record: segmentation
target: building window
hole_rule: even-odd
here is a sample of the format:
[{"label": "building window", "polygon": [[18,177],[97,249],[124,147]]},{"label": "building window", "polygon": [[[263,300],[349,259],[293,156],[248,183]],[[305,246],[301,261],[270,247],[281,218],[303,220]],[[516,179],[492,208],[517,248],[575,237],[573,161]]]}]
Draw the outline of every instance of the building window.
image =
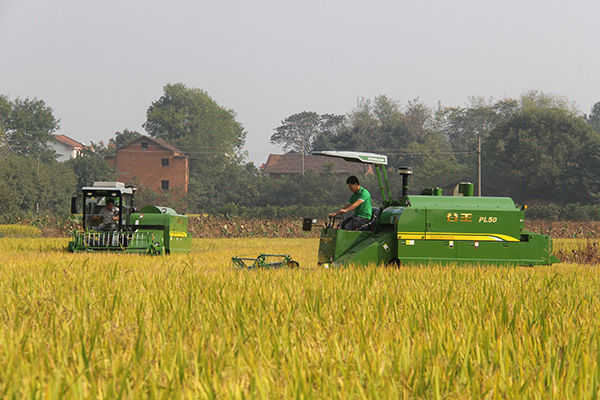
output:
[{"label": "building window", "polygon": [[162,161],[162,165],[163,167],[165,166],[169,166],[169,158],[162,158],[161,161]]},{"label": "building window", "polygon": [[148,142],[141,142],[141,148],[144,149],[148,149]]},{"label": "building window", "polygon": [[169,180],[161,180],[161,189],[164,190],[169,190]]}]

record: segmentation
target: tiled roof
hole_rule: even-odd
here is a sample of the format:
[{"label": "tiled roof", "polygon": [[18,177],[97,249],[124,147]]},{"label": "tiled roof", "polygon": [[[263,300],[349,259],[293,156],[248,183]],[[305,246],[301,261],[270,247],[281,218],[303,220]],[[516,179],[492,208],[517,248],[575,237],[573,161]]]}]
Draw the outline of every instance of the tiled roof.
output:
[{"label": "tiled roof", "polygon": [[57,141],[71,148],[76,149],[81,149],[85,147],[82,143],[78,142],[73,139],[68,137],[68,136],[61,134],[52,134],[52,137]]},{"label": "tiled roof", "polygon": [[141,136],[141,137],[130,142],[118,148],[117,151],[130,146],[141,141],[148,141],[153,142],[158,145],[171,151],[178,156],[184,156],[185,154],[184,152],[165,140],[151,137],[147,136]]},{"label": "tiled roof", "polygon": [[[335,174],[352,173],[366,173],[371,171],[370,165],[359,163],[348,162],[340,158],[327,157],[310,155],[304,155],[304,172],[311,171],[319,173],[330,172]],[[263,171],[270,174],[300,174],[302,171],[302,156],[299,154],[287,154],[283,155],[271,154],[268,158],[267,162],[264,166]]]}]

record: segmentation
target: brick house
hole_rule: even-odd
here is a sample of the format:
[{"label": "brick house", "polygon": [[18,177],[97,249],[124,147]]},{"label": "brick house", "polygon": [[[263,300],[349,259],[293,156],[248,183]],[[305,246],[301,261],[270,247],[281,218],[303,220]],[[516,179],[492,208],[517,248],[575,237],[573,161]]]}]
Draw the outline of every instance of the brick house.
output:
[{"label": "brick house", "polygon": [[167,141],[147,136],[143,136],[117,149],[115,156],[106,158],[108,163],[116,167],[118,175],[118,180],[128,183],[136,183],[152,190],[158,194],[172,193],[179,195],[185,195],[188,189],[189,175],[188,156]]},{"label": "brick house", "polygon": [[[309,155],[304,155],[304,172],[315,172],[321,174],[325,174],[332,173],[339,176],[367,174],[365,175],[374,174],[373,165],[353,162],[348,162],[341,158],[337,158]],[[297,175],[302,174],[302,154],[286,154],[282,155],[274,154],[270,154],[266,163],[261,166],[262,171],[272,176],[273,178],[278,179],[285,175]]]}]

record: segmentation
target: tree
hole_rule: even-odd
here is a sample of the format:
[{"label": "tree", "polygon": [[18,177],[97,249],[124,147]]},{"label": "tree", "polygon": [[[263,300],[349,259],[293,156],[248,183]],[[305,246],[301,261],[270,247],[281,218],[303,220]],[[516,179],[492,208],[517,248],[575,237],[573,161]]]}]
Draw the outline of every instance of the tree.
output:
[{"label": "tree", "polygon": [[572,115],[579,115],[580,111],[575,104],[569,101],[567,97],[553,94],[548,94],[541,91],[533,90],[524,92],[521,96],[520,103],[520,109],[538,109],[542,108],[549,109],[560,109]]},{"label": "tree", "polygon": [[270,143],[282,145],[284,151],[293,151],[299,153],[308,154],[315,149],[314,145],[318,137],[329,138],[337,136],[344,123],[344,117],[339,115],[327,114],[320,115],[314,112],[301,112],[290,116],[283,121],[281,126],[275,128],[275,132],[270,139]]},{"label": "tree", "polygon": [[71,167],[76,177],[78,188],[91,185],[94,181],[110,181],[116,178],[116,170],[106,162],[105,158],[108,154],[108,149],[100,144],[95,144],[92,142],[89,148],[84,148],[79,156],[66,161],[66,164]]},{"label": "tree", "polygon": [[600,135],[593,131],[583,118],[575,116],[567,110],[555,108],[525,108],[497,127],[490,134],[488,140],[484,147],[487,161],[484,165],[484,185],[486,193],[497,195],[510,195],[521,201],[558,202],[590,202],[595,200],[600,192],[600,183],[597,172],[600,166],[600,160],[596,152],[600,149]]},{"label": "tree", "polygon": [[135,131],[131,131],[125,128],[122,132],[118,131],[115,133],[114,137],[109,140],[109,149],[111,148],[115,150],[125,145],[142,136],[139,132]]},{"label": "tree", "polygon": [[590,115],[584,115],[584,117],[587,123],[593,128],[595,132],[600,133],[600,102],[596,102],[592,107]]},{"label": "tree", "polygon": [[147,120],[143,126],[151,136],[169,141],[178,147],[196,156],[195,160],[210,159],[212,155],[227,154],[233,155],[238,153],[244,145],[246,133],[242,125],[235,119],[236,115],[234,111],[218,105],[205,91],[194,88],[188,88],[180,82],[176,84],[167,84],[164,88],[164,93],[162,97],[151,105],[147,112]]},{"label": "tree", "polygon": [[4,95],[0,95],[0,150],[8,150],[7,136],[6,132],[8,128],[8,124],[11,112],[11,103],[8,98],[8,97]]},{"label": "tree", "polygon": [[163,96],[151,104],[147,112],[147,120],[143,126],[151,136],[166,140],[184,151],[190,158],[190,183],[188,193],[188,202],[190,209],[198,211],[211,211],[216,204],[223,204],[238,193],[243,194],[244,187],[231,188],[237,193],[228,192],[223,189],[229,184],[228,180],[231,175],[231,170],[238,171],[243,168],[241,150],[245,140],[246,133],[243,127],[235,118],[235,112],[219,105],[203,90],[187,87],[181,83],[165,85]]},{"label": "tree", "polygon": [[76,190],[76,181],[73,172],[66,163],[60,163],[53,160],[36,162],[32,163],[31,157],[20,156],[12,154],[0,159],[0,174],[2,178],[0,182],[0,202],[3,206],[0,210],[1,214],[14,214],[22,212],[33,212],[37,211],[50,212],[67,215],[70,199]]},{"label": "tree", "polygon": [[465,107],[439,107],[436,112],[435,123],[435,129],[447,136],[449,140],[453,150],[457,154],[473,154],[477,151],[478,139],[480,137],[484,141],[497,124],[513,115],[517,110],[519,104],[517,100],[508,98],[503,100],[495,101],[481,97],[469,97],[469,104]]},{"label": "tree", "polygon": [[59,128],[59,121],[54,117],[52,108],[48,107],[43,100],[31,99],[28,98],[24,99],[17,98],[7,107],[7,100],[5,96],[0,102],[0,115],[3,119],[1,124],[3,128],[6,142],[12,151],[16,154],[27,156],[41,157],[45,160],[49,160],[54,158],[54,151],[50,148],[51,134]]}]

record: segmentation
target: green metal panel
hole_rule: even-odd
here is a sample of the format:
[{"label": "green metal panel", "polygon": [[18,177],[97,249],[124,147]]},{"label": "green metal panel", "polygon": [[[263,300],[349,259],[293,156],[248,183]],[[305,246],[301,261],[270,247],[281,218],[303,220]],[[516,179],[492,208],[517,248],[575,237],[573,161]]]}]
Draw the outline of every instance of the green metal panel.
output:
[{"label": "green metal panel", "polygon": [[175,215],[170,217],[169,228],[169,234],[168,249],[169,253],[188,253],[191,248],[191,236],[188,231],[188,217],[183,215]]},{"label": "green metal panel", "polygon": [[433,209],[431,208],[446,209],[451,208],[492,210],[501,209],[515,209],[516,207],[512,199],[507,197],[475,197],[453,196],[427,196],[411,195],[409,198],[411,206],[417,208],[424,208]]},{"label": "green metal panel", "polygon": [[522,235],[523,241],[520,242],[521,249],[521,265],[531,265],[529,266],[557,263],[562,261],[552,255],[553,249],[553,244],[551,238],[547,235],[543,235],[524,230],[523,231]]},{"label": "green metal panel", "polygon": [[[509,198],[450,197],[442,196],[409,196],[407,206],[388,207],[382,212],[375,232],[352,232],[336,229],[323,229],[319,251],[319,262],[337,265],[350,264],[387,263],[396,258],[403,264],[440,263],[535,265],[548,264],[561,261],[552,256],[552,242],[548,236],[524,231],[524,212]],[[390,254],[384,247],[394,252]]]},{"label": "green metal panel", "polygon": [[457,251],[456,248],[456,242],[452,241],[436,240],[402,239],[398,240],[398,258],[402,264],[416,264],[433,262],[442,263],[456,262]]},{"label": "green metal panel", "polygon": [[377,233],[373,232],[348,231],[340,229],[327,228],[322,231],[321,236],[318,257],[319,264],[335,265],[336,266],[352,264],[364,265],[369,264],[387,264],[396,258],[397,250],[397,241],[395,238],[395,232],[391,229]]},{"label": "green metal panel", "polygon": [[140,231],[149,231],[154,232],[155,236],[154,246],[159,253],[188,253],[191,248],[191,236],[188,231],[188,216],[178,214],[172,209],[167,207],[155,206],[146,206],[141,209],[139,213],[132,214],[130,224]]},{"label": "green metal panel", "polygon": [[487,264],[491,263],[500,264],[519,264],[520,258],[520,242],[501,242],[479,241],[469,241],[461,241],[457,242],[457,260],[467,262]]},{"label": "green metal panel", "polygon": [[171,208],[162,206],[147,205],[142,208],[139,212],[141,213],[148,214],[156,214],[173,215],[177,215],[177,212]]},{"label": "green metal panel", "polygon": [[318,261],[320,264],[325,263],[329,263],[336,260],[341,257],[342,254],[360,242],[372,236],[373,232],[347,231],[347,230],[331,228],[324,228],[321,234],[318,256]]},{"label": "green metal panel", "polygon": [[402,213],[405,209],[405,207],[393,206],[392,207],[388,207],[383,210],[378,220],[378,225],[396,225]]}]

